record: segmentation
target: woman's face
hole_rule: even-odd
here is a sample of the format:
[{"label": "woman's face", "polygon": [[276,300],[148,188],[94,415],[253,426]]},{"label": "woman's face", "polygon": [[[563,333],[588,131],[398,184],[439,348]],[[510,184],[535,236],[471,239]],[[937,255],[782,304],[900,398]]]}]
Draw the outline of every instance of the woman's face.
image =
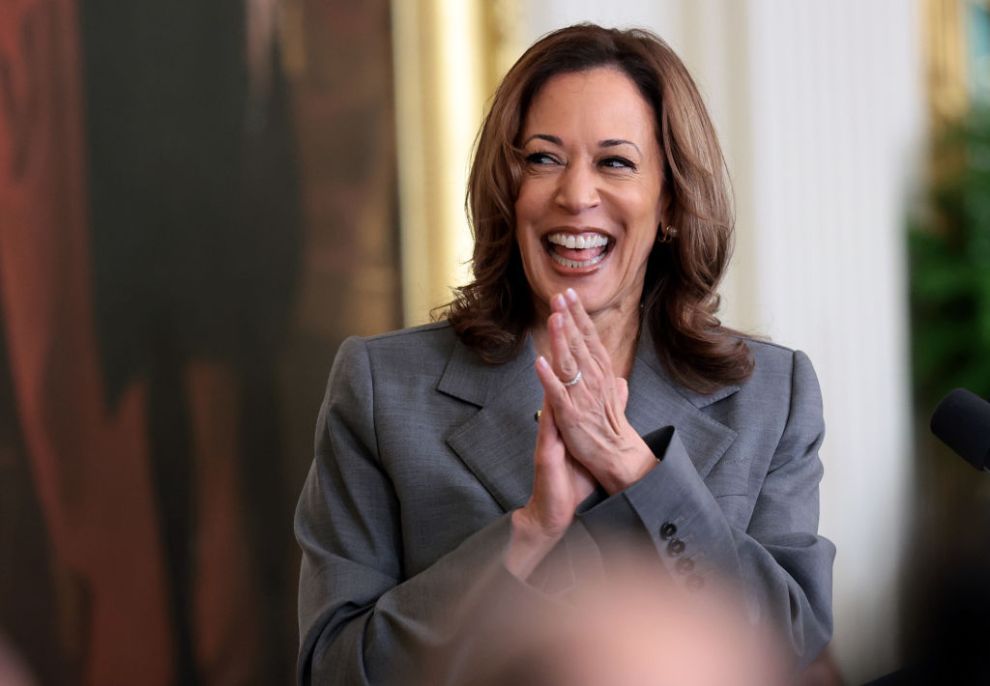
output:
[{"label": "woman's face", "polygon": [[661,153],[656,140],[653,110],[624,72],[606,67],[552,77],[537,93],[526,116],[521,137],[524,160],[523,178],[515,204],[516,234],[524,268],[538,312],[545,314],[552,296],[573,287],[592,316],[609,311],[629,315],[637,313],[649,257],[661,219]]}]

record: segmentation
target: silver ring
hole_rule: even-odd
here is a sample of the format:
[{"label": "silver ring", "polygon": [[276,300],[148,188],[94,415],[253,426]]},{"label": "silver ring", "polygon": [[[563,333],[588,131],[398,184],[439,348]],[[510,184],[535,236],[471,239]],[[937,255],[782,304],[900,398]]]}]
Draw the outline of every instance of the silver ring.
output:
[{"label": "silver ring", "polygon": [[582,378],[582,373],[580,369],[579,369],[574,377],[568,381],[564,381],[562,382],[564,386],[568,387],[576,385]]}]

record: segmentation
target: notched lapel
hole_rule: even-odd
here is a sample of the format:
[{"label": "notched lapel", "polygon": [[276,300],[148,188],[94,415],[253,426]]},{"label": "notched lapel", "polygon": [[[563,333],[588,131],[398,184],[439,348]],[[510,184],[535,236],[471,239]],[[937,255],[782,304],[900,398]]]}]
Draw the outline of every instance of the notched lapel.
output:
[{"label": "notched lapel", "polygon": [[542,405],[542,390],[532,366],[536,356],[528,339],[524,349],[511,362],[495,366],[487,365],[458,340],[438,387],[439,391],[479,406],[479,411],[449,434],[445,441],[506,512],[525,504],[531,492],[533,475],[533,453],[537,430],[534,413]]},{"label": "notched lapel", "polygon": [[651,339],[644,329],[638,348],[637,355],[629,382],[629,398],[626,415],[630,422],[641,436],[668,425],[674,425],[700,476],[705,479],[735,439],[737,432],[712,418],[702,411],[703,407],[732,395],[738,390],[738,386],[727,386],[710,395],[697,394],[675,385],[669,378],[653,351]]},{"label": "notched lapel", "polygon": [[[446,436],[446,442],[505,511],[521,507],[531,495],[533,474],[533,454],[537,431],[534,413],[542,404],[543,391],[534,371],[535,351],[528,339],[521,353],[504,365],[488,366],[458,340],[455,344],[449,362],[437,387],[438,391],[478,406],[480,410]],[[728,397],[739,389],[729,385],[710,395],[693,393],[674,384],[656,358],[649,335],[643,332],[629,383],[628,420],[641,436],[665,426],[674,425],[702,479],[706,478],[736,438],[736,431],[711,418],[702,411],[703,407]]]}]

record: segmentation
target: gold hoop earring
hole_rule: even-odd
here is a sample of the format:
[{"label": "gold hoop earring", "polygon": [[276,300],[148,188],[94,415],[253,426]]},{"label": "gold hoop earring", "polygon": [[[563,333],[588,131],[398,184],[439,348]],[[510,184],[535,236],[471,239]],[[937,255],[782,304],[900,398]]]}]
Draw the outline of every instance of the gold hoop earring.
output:
[{"label": "gold hoop earring", "polygon": [[677,235],[677,229],[672,226],[668,226],[665,228],[661,226],[660,229],[660,235],[657,240],[658,243],[664,244],[668,244],[673,242]]}]

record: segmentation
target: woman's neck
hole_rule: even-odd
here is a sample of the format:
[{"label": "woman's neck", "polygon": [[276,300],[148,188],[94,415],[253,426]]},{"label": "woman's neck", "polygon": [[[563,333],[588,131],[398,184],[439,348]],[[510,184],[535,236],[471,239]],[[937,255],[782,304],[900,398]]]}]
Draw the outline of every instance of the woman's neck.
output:
[{"label": "woman's neck", "polygon": [[[613,310],[608,310],[590,315],[600,339],[610,358],[613,371],[617,376],[628,378],[634,362],[640,327],[639,308],[630,313]],[[547,323],[548,314],[538,314],[538,321],[531,331],[537,354],[550,359],[552,354]]]}]

